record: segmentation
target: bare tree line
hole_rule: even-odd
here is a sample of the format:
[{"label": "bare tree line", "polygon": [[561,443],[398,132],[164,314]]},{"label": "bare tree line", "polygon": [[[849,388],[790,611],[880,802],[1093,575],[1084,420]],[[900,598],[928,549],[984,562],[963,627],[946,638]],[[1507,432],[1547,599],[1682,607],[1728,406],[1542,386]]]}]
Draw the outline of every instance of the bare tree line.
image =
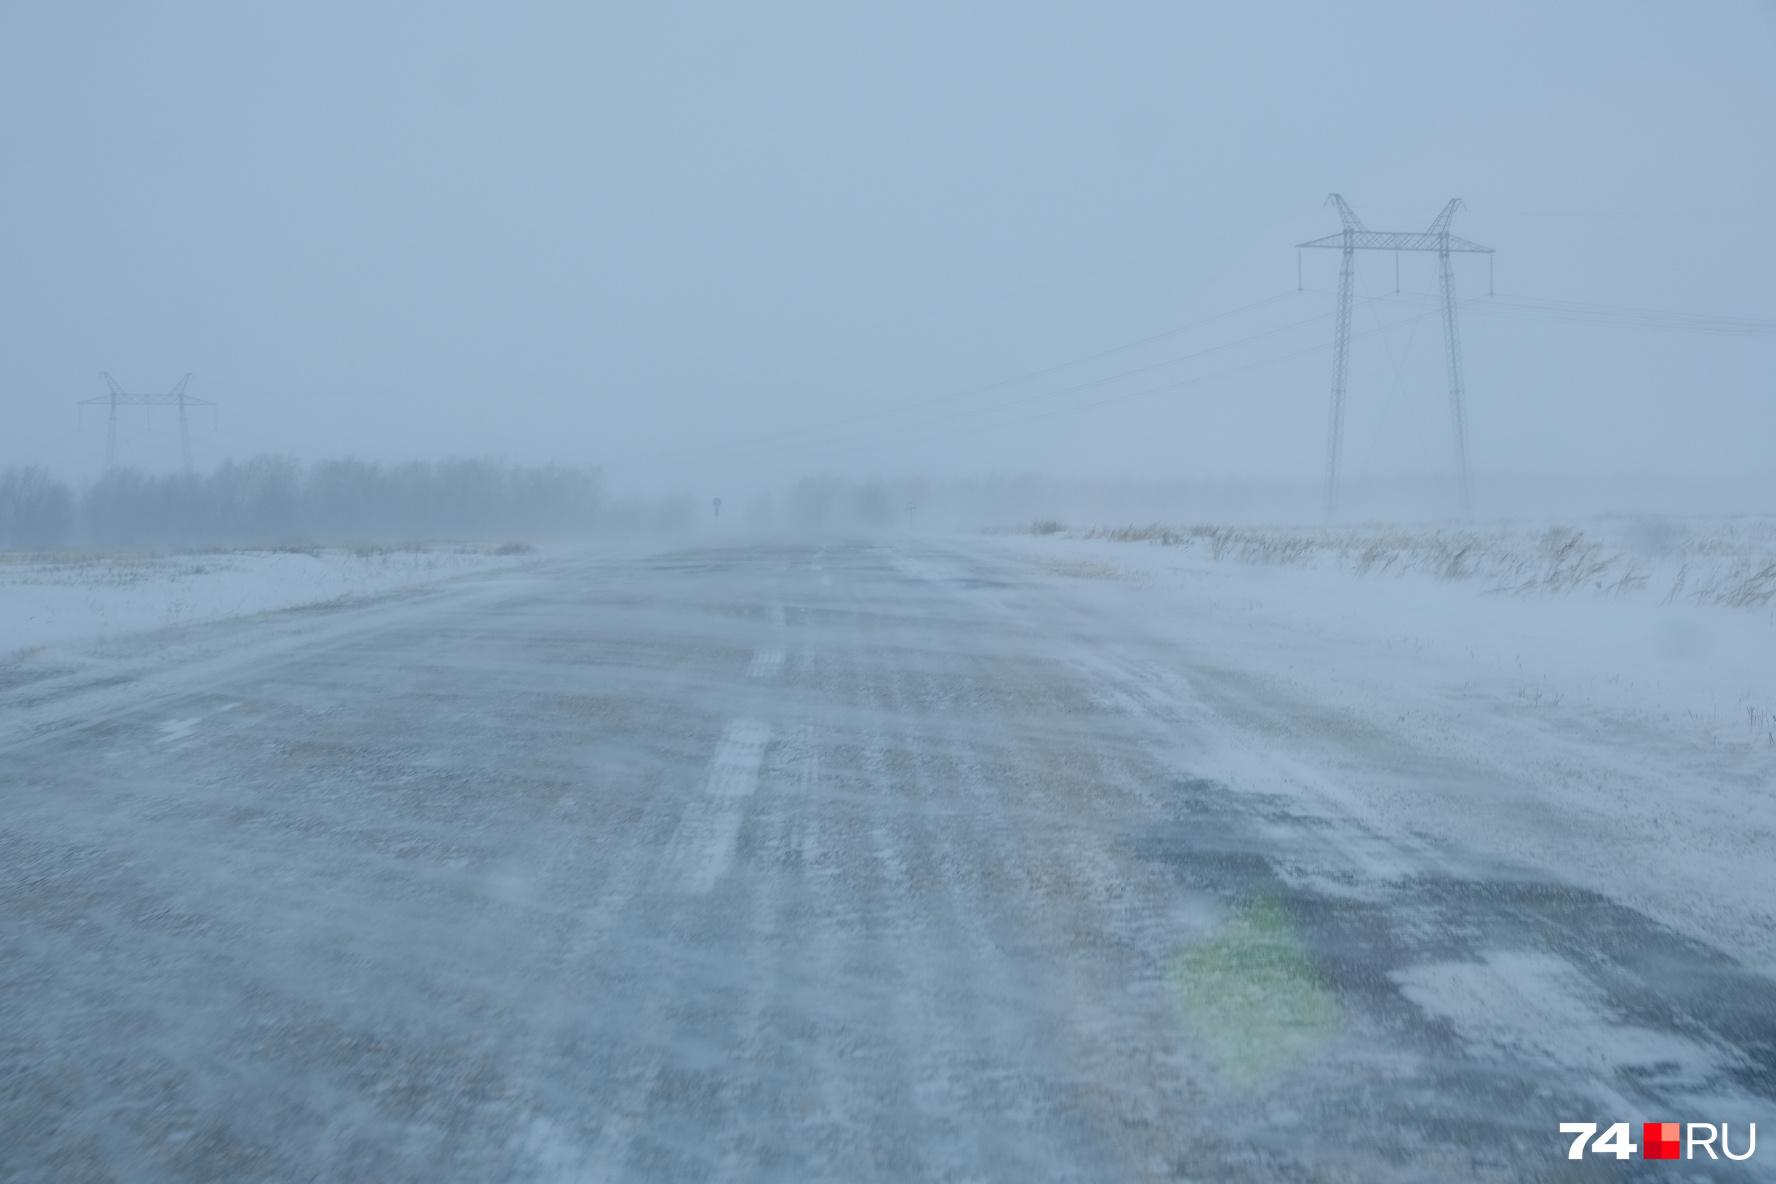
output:
[{"label": "bare tree line", "polygon": [[117,470],[80,489],[37,467],[12,467],[0,473],[0,550],[50,550],[68,546],[121,547],[411,541],[534,537],[571,538],[591,533],[605,503],[599,472],[557,465],[524,466],[498,460],[461,458],[387,466],[351,459],[304,464],[290,457],[263,455],[241,462],[228,462],[208,474],[151,475],[131,470]]}]

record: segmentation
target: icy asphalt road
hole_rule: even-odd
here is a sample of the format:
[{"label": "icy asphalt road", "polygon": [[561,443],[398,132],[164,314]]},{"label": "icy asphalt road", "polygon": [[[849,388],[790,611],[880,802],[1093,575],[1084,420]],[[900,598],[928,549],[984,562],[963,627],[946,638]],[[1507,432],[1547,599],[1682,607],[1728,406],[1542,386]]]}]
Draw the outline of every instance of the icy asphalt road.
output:
[{"label": "icy asphalt road", "polygon": [[1776,988],[1729,958],[1547,868],[1512,866],[1406,833],[1327,792],[1274,792],[1225,771],[1251,761],[1336,759],[1340,777],[1396,778],[1484,797],[1485,779],[1264,696],[1263,686],[1030,567],[948,545],[717,548],[640,558],[576,557],[356,607],[276,614],[118,645],[95,666],[24,665],[0,691],[0,1179],[10,1181],[1391,1180],[1764,1179],[1763,1164],[1567,1163],[1559,1121],[1682,1120],[1756,1122],[1776,1095]]}]

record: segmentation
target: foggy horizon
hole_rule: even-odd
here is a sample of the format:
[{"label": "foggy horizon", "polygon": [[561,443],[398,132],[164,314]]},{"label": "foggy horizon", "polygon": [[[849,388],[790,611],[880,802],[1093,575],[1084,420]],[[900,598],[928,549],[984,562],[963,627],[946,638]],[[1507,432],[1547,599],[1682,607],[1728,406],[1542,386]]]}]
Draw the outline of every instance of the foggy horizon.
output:
[{"label": "foggy horizon", "polygon": [[[1758,151],[1776,95],[1765,61],[1776,25],[1769,5],[1552,11],[1529,4],[1477,13],[1374,4],[1354,10],[989,7],[836,12],[814,7],[484,10],[322,5],[284,14],[176,3],[138,14],[74,5],[4,16],[8,253],[0,390],[9,423],[0,460],[87,481],[101,469],[104,433],[101,370],[133,392],[167,391],[183,374],[218,408],[191,421],[197,468],[261,454],[393,462],[471,455],[599,468],[615,494],[748,500],[808,477],[936,482],[1019,478],[1312,487],[1322,479],[1336,253],[1307,251],[1299,294],[1295,244],[1337,231],[1326,193],[1341,192],[1372,229],[1421,230],[1452,196],[1466,200],[1454,231],[1496,249],[1496,299],[1481,256],[1457,260],[1478,514],[1534,512],[1527,488],[1585,487],[1547,512],[1610,503],[1609,488],[1670,489],[1667,508],[1770,509],[1776,165]],[[1344,473],[1353,486],[1435,488],[1453,469],[1432,259],[1392,259],[1359,258]],[[179,465],[172,413],[131,408],[119,434],[119,462],[153,472]],[[1415,494],[1397,512],[1441,512]]]}]

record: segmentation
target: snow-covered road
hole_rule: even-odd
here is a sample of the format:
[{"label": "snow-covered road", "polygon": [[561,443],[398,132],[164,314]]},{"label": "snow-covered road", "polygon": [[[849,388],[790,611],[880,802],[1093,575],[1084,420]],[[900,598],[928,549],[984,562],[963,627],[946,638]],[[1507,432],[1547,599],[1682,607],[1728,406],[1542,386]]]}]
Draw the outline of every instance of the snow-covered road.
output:
[{"label": "snow-covered road", "polygon": [[[1015,546],[912,541],[823,547],[756,544],[630,557],[564,554],[410,593],[114,641],[103,666],[60,667],[55,653],[6,668],[0,744],[0,1179],[153,1181],[1061,1180],[1368,1181],[1680,1178],[1639,1161],[1568,1164],[1559,1122],[1677,1121],[1767,1123],[1776,1094],[1776,988],[1762,971],[1772,934],[1750,904],[1717,923],[1686,925],[1681,900],[1700,881],[1678,867],[1662,886],[1654,840],[1568,836],[1570,796],[1539,797],[1535,744],[1558,756],[1560,737],[1450,714],[1466,743],[1423,743],[1424,694],[1416,732],[1391,732],[1241,659],[1249,629],[1151,584],[1083,579]],[[1686,1179],[1769,1179],[1766,1157],[1682,1164]]]}]

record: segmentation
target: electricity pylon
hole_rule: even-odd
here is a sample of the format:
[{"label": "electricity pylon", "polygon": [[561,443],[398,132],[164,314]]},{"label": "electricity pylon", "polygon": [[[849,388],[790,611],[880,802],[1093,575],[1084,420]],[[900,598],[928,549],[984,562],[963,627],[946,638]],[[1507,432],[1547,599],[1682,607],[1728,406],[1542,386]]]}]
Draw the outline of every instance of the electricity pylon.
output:
[{"label": "electricity pylon", "polygon": [[108,473],[116,468],[116,444],[119,406],[176,406],[178,411],[184,471],[189,475],[194,469],[190,441],[187,408],[193,406],[215,407],[214,402],[188,395],[185,390],[193,375],[187,374],[170,392],[147,394],[128,393],[106,372],[104,378],[109,388],[108,395],[82,401],[82,405],[107,405],[108,409],[105,467]]},{"label": "electricity pylon", "polygon": [[1326,498],[1328,520],[1336,514],[1340,478],[1344,408],[1347,383],[1354,280],[1354,257],[1357,250],[1385,250],[1400,251],[1435,252],[1439,258],[1441,297],[1453,427],[1463,515],[1471,513],[1471,497],[1465,395],[1452,261],[1452,253],[1494,253],[1493,249],[1450,234],[1452,215],[1464,205],[1459,197],[1450,200],[1425,232],[1389,232],[1368,230],[1340,194],[1331,194],[1328,200],[1339,212],[1344,228],[1337,234],[1297,245],[1298,249],[1317,248],[1342,250],[1342,256],[1335,327],[1332,390],[1327,449]]}]

